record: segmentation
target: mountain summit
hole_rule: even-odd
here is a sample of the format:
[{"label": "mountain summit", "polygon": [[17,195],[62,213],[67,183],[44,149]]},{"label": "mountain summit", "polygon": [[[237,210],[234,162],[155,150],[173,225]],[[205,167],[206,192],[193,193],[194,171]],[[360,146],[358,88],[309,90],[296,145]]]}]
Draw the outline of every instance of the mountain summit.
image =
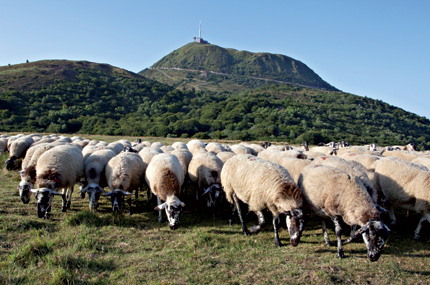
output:
[{"label": "mountain summit", "polygon": [[326,82],[305,64],[285,55],[265,53],[255,53],[226,48],[211,44],[192,42],[170,53],[154,64],[151,68],[143,70],[139,74],[173,86],[206,90],[214,90],[237,91],[269,84],[289,84],[316,89],[332,91],[339,91]]}]

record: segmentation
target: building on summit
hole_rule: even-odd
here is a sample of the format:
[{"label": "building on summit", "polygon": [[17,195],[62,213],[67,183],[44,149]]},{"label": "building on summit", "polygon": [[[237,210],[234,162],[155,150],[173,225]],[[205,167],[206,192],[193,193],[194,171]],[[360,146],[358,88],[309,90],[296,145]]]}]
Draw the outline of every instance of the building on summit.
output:
[{"label": "building on summit", "polygon": [[194,42],[205,44],[209,44],[209,42],[205,40],[201,37],[201,22],[200,20],[199,29],[199,35],[198,37],[194,37]]}]

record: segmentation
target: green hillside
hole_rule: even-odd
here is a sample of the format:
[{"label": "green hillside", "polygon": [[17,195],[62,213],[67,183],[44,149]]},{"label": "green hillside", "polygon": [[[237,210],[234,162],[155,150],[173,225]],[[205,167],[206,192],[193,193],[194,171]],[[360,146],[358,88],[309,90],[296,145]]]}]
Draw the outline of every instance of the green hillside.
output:
[{"label": "green hillside", "polygon": [[64,61],[42,61],[21,65],[0,67],[0,132],[11,131],[46,132],[120,135],[245,140],[266,140],[293,143],[300,143],[307,140],[311,143],[346,140],[353,144],[376,143],[380,145],[416,143],[420,148],[430,149],[430,121],[424,118],[377,100],[341,92],[306,88],[290,85],[271,85],[236,93],[181,90],[148,79],[142,76],[104,64]]},{"label": "green hillside", "polygon": [[284,55],[265,53],[254,53],[224,48],[212,44],[190,43],[165,56],[150,68],[143,70],[139,74],[176,87],[189,89],[193,88],[197,90],[209,90],[242,91],[247,89],[276,84],[291,84],[304,87],[332,91],[338,90],[323,80],[313,71],[303,63],[299,61]]}]

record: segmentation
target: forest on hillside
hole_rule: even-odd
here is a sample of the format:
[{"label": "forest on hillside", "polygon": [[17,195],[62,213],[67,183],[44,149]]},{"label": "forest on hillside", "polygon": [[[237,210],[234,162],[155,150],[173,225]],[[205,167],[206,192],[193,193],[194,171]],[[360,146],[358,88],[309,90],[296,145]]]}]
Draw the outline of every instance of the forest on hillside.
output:
[{"label": "forest on hillside", "polygon": [[430,149],[430,120],[389,105],[381,101],[340,92],[315,90],[287,85],[274,85],[236,93],[187,90],[179,90],[157,82],[121,75],[109,76],[98,70],[81,70],[72,81],[58,80],[38,90],[21,91],[17,90],[8,91],[0,93],[0,131],[14,131],[147,136],[241,140],[266,140],[292,143],[300,143],[306,140],[312,144],[331,141],[345,140],[353,144],[376,143],[380,145],[416,143],[421,149]]}]

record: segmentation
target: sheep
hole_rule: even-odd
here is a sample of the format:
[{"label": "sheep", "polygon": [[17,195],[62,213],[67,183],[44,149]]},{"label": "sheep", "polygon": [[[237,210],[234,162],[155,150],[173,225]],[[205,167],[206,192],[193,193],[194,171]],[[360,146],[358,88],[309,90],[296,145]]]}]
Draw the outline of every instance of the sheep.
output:
[{"label": "sheep", "polygon": [[377,161],[375,171],[375,187],[383,193],[385,197],[385,204],[388,208],[391,224],[396,225],[396,218],[392,207],[399,207],[405,209],[414,211],[422,215],[414,234],[414,239],[419,239],[422,223],[426,220],[430,222],[430,172],[420,165],[408,162],[404,160],[393,157],[387,157]]},{"label": "sheep", "polygon": [[4,153],[7,149],[7,145],[9,138],[7,137],[1,137],[0,140],[0,155]]},{"label": "sheep", "polygon": [[106,179],[105,172],[105,168],[107,164],[116,154],[113,150],[109,149],[101,149],[103,150],[98,150],[91,154],[88,158],[84,160],[84,174],[85,182],[86,186],[80,191],[82,197],[84,197],[85,193],[88,193],[89,199],[89,207],[90,211],[97,211],[98,205],[98,201],[102,193],[106,192],[102,189],[108,185]]},{"label": "sheep", "polygon": [[[170,229],[175,230],[180,222],[179,220],[182,209],[185,205],[179,198],[181,187],[184,181],[183,170],[176,156],[172,154],[165,153],[154,156],[149,164],[145,175],[145,179],[152,193],[157,196],[158,205],[154,209],[159,211],[159,216],[158,221],[162,223],[162,215],[161,210],[165,209],[169,224]],[[161,204],[161,200],[165,202]]]},{"label": "sheep", "polygon": [[191,153],[188,149],[184,149],[178,148],[171,152],[171,154],[175,155],[178,159],[179,163],[180,163],[184,173],[184,177],[187,177],[188,173],[188,168],[189,164],[193,157]]},{"label": "sheep", "polygon": [[393,156],[407,161],[411,161],[421,156],[415,152],[405,151],[399,150],[395,150],[393,151],[388,151],[383,153],[382,156],[386,157]]},{"label": "sheep", "polygon": [[[188,173],[189,177],[192,182],[197,184],[198,188],[196,192],[196,198],[198,201],[200,196],[206,196],[207,200],[207,207],[215,206],[218,197],[222,194],[222,190],[220,178],[220,174],[223,166],[223,162],[213,153],[207,152],[201,152],[194,155],[191,160],[188,167]],[[199,192],[201,188],[202,193]]]},{"label": "sheep", "polygon": [[178,149],[187,149],[188,151],[188,148],[186,144],[182,142],[174,142],[172,145],[173,148]]},{"label": "sheep", "polygon": [[205,150],[206,144],[204,143],[200,140],[194,139],[195,140],[191,140],[186,144],[188,149],[193,155],[198,152],[207,152],[206,148]]},{"label": "sheep", "polygon": [[45,205],[44,200],[47,196],[52,198],[51,194],[58,195],[54,193],[56,189],[63,188],[62,199],[63,197],[62,209],[63,213],[70,207],[73,190],[74,185],[79,181],[83,173],[83,157],[81,152],[77,147],[67,144],[55,147],[43,153],[37,161],[36,170],[36,183],[39,189],[32,189],[31,191],[41,196],[38,202],[38,216],[49,218],[49,214],[52,200],[51,198]]},{"label": "sheep", "polygon": [[206,145],[205,149],[209,152],[216,154],[220,152],[225,151],[225,148],[219,143],[211,142]]},{"label": "sheep", "polygon": [[[374,190],[373,183],[370,179],[368,175],[368,170],[363,165],[356,161],[348,161],[338,157],[332,156],[327,157],[323,157],[317,158],[311,162],[315,165],[326,165],[334,167],[341,169],[350,175],[358,178],[362,182],[373,201],[376,205],[378,201],[378,193]],[[380,210],[382,211],[382,208],[378,208],[380,206],[374,205]]]},{"label": "sheep", "polygon": [[31,145],[34,141],[32,137],[26,136],[22,136],[11,143],[9,150],[9,156],[8,160],[5,161],[6,167],[9,171],[15,169],[15,161],[20,158],[24,158],[26,153],[26,152]]},{"label": "sheep", "polygon": [[30,199],[31,192],[30,190],[34,188],[33,186],[36,180],[36,167],[38,160],[43,153],[57,146],[65,144],[60,142],[54,142],[52,143],[38,144],[38,145],[30,147],[27,152],[26,156],[23,160],[22,165],[22,169],[20,172],[21,180],[17,188],[21,199],[24,204],[29,203]]},{"label": "sheep", "polygon": [[339,156],[340,157],[346,160],[351,160],[356,161],[360,163],[369,170],[374,171],[376,163],[381,157],[379,156],[367,154],[360,154],[351,152],[349,153],[345,153]]},{"label": "sheep", "polygon": [[244,145],[236,144],[237,145],[233,145],[230,147],[232,151],[236,154],[252,154],[252,150]]},{"label": "sheep", "polygon": [[338,150],[337,148],[329,146],[314,146],[316,147],[312,147],[308,150],[311,152],[319,152],[323,153],[327,156],[332,155],[336,155]]},{"label": "sheep", "polygon": [[411,161],[413,163],[422,165],[426,167],[430,170],[430,158],[428,157],[427,157],[421,156],[423,157],[419,157]]},{"label": "sheep", "polygon": [[115,154],[119,154],[120,152],[124,150],[124,146],[121,142],[117,141],[113,142],[112,142],[107,145],[107,147],[111,148],[115,153]]},{"label": "sheep", "polygon": [[160,149],[165,153],[170,153],[175,150],[172,146],[161,146]]},{"label": "sheep", "polygon": [[311,160],[304,159],[300,159],[286,155],[286,151],[281,151],[270,149],[266,149],[258,154],[258,158],[259,157],[265,160],[271,161],[278,164],[287,169],[293,181],[297,183],[301,170],[306,166],[311,163]]},{"label": "sheep", "polygon": [[145,171],[146,167],[142,159],[138,154],[131,152],[122,152],[109,160],[105,168],[105,175],[110,190],[111,191],[102,195],[111,199],[113,213],[117,212],[122,213],[124,209],[124,196],[128,196],[129,212],[130,216],[132,214],[131,203],[131,195],[133,190],[135,190],[135,197],[136,203],[138,198],[138,189],[143,187]]},{"label": "sheep", "polygon": [[151,145],[151,147],[160,148],[163,146],[164,146],[164,144],[160,142],[153,142]]},{"label": "sheep", "polygon": [[223,151],[225,152],[221,152],[216,155],[221,159],[221,161],[224,163],[230,158],[236,155],[236,154],[230,151]]},{"label": "sheep", "polygon": [[[361,227],[350,240],[358,235],[362,235],[367,248],[368,258],[372,261],[377,261],[381,254],[384,245],[389,233],[389,229],[380,219],[379,212],[367,191],[361,180],[353,176],[338,168],[326,165],[319,165],[311,164],[302,169],[298,183],[307,203],[317,215],[325,218],[329,218],[334,222],[337,239],[337,252],[339,258],[344,258],[341,236],[342,231],[339,218],[342,218],[345,223],[351,226],[358,225]],[[323,231],[326,244],[330,243],[326,230],[325,224],[323,220]]]},{"label": "sheep", "polygon": [[148,167],[147,166],[150,162],[152,158],[156,155],[163,153],[163,152],[161,149],[153,147],[148,147],[144,148],[138,153],[139,155],[142,159],[146,167],[144,168]]},{"label": "sheep", "polygon": [[[287,225],[290,236],[290,242],[292,246],[298,246],[303,229],[303,198],[299,188],[292,180],[287,170],[278,164],[268,161],[262,159],[249,154],[239,154],[229,159],[225,164],[221,172],[221,182],[228,201],[236,207],[242,226],[242,231],[245,235],[249,235],[253,232],[260,230],[264,224],[264,218],[262,211],[267,208],[271,211],[273,218],[273,222],[275,237],[275,246],[281,246],[278,233],[278,217],[282,214],[287,214]],[[250,211],[256,212],[259,218],[259,225],[252,227],[250,233],[244,224],[239,204],[239,200],[247,204]]]}]

